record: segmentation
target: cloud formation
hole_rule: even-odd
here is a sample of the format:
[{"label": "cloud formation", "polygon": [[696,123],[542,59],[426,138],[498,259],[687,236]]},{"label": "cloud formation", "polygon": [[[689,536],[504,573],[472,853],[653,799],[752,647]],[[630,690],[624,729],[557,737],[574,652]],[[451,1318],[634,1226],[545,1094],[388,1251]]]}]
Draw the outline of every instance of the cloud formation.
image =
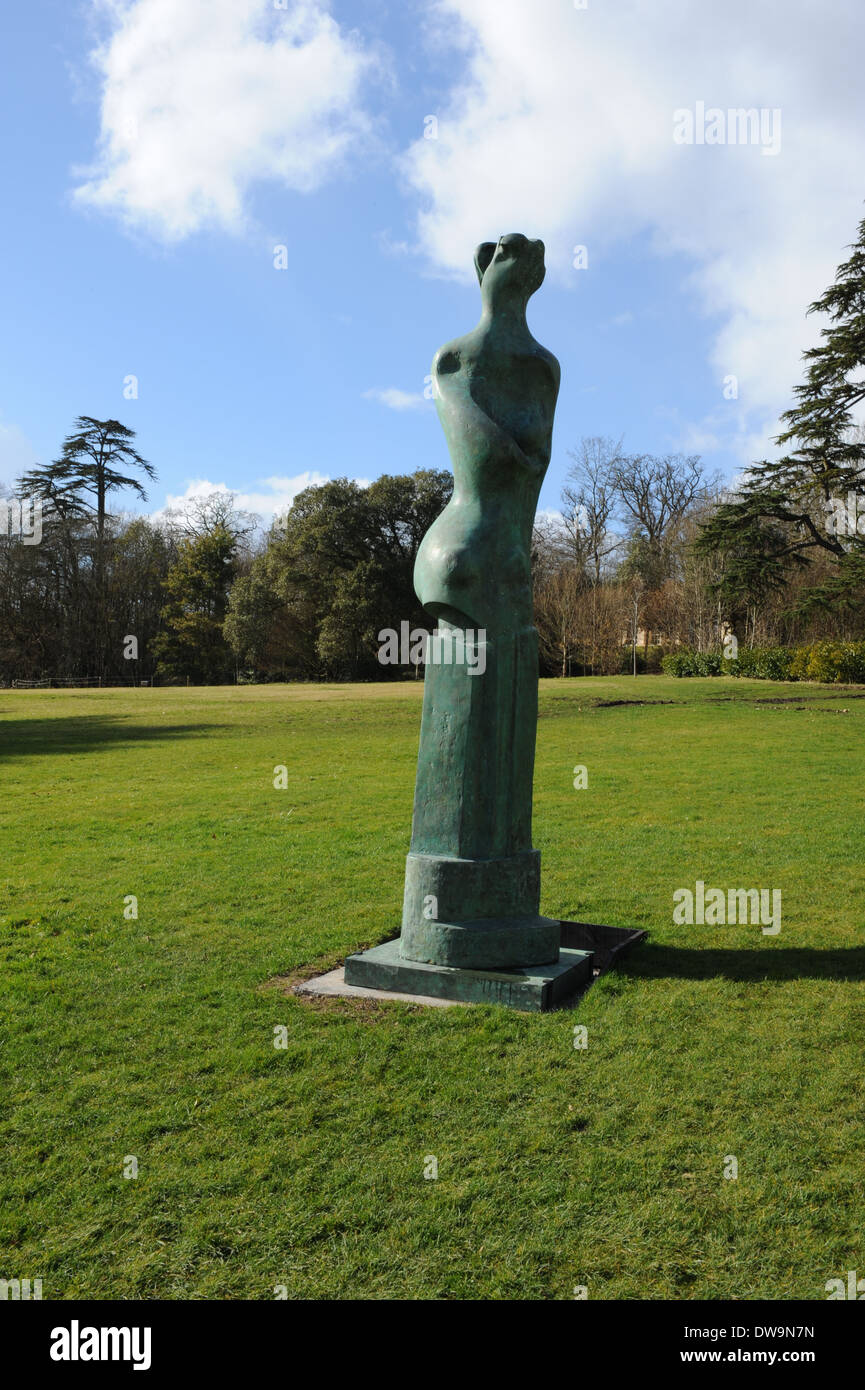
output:
[{"label": "cloud formation", "polygon": [[399,412],[426,408],[430,403],[422,393],[410,393],[395,387],[380,388],[373,388],[363,392],[363,398],[376,401],[390,409]]},{"label": "cloud formation", "polygon": [[[800,352],[815,340],[819,325],[804,318],[805,308],[830,282],[863,213],[861,131],[865,125],[865,83],[861,81],[862,15],[860,0],[836,0],[830,25],[809,0],[728,0],[724,6],[683,4],[676,0],[620,0],[579,9],[556,0],[435,0],[437,42],[457,45],[460,75],[438,112],[437,139],[418,138],[403,157],[402,171],[421,204],[416,225],[422,250],[442,273],[471,276],[466,249],[511,229],[546,240],[548,265],[559,282],[588,272],[573,270],[574,247],[588,246],[590,268],[619,239],[646,237],[658,255],[678,254],[699,310],[712,319],[711,365],[720,382],[729,373],[738,377],[739,400],[728,413],[741,439],[763,440],[766,423],[787,403],[801,372]],[[759,143],[730,140],[736,124],[725,118],[724,143],[677,144],[675,111],[693,110],[696,118],[715,109],[778,112],[778,150],[768,159]]]},{"label": "cloud formation", "polygon": [[98,160],[75,191],[77,202],[114,214],[164,240],[179,240],[206,226],[238,233],[246,223],[249,190],[257,181],[270,180],[302,193],[313,189],[338,168],[349,147],[369,136],[369,125],[358,97],[364,80],[377,63],[353,35],[343,33],[322,0],[287,0],[285,10],[264,0],[111,0],[99,6],[113,24],[110,37],[91,57],[102,78],[101,130]]},{"label": "cloud formation", "polygon": [[[276,475],[257,480],[258,488],[247,492],[228,487],[224,482],[214,483],[205,479],[191,480],[182,494],[167,494],[164,506],[151,515],[154,520],[161,520],[169,510],[183,515],[189,502],[218,493],[233,496],[235,505],[239,510],[252,513],[262,518],[265,525],[269,525],[274,516],[285,513],[297,495],[307,487],[318,486],[331,480],[317,471],[307,471],[290,477]],[[366,480],[357,480],[362,486]]]}]

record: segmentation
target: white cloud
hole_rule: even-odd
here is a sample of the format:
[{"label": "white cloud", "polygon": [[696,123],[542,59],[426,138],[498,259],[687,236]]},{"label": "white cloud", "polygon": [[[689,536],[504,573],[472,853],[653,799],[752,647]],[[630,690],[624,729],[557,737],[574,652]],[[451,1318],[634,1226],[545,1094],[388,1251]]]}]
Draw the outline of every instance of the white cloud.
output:
[{"label": "white cloud", "polygon": [[[788,404],[801,372],[801,351],[814,342],[820,325],[803,312],[830,282],[863,213],[861,131],[865,122],[865,92],[860,63],[865,26],[860,0],[835,0],[831,25],[811,0],[736,0],[693,8],[661,0],[621,0],[580,10],[554,0],[436,0],[437,40],[455,37],[463,60],[462,75],[438,113],[438,139],[417,139],[402,159],[403,173],[422,201],[417,230],[422,248],[441,273],[471,277],[470,253],[477,242],[516,229],[545,239],[551,274],[570,284],[610,255],[612,241],[647,234],[657,254],[677,254],[702,312],[713,317],[709,363],[719,380],[734,373],[739,380],[735,435],[760,437]],[[781,108],[781,151],[769,158],[753,145],[677,145],[673,140],[673,112],[702,102],[722,108]],[[573,247],[588,246],[589,270],[572,270]]]},{"label": "white cloud", "polygon": [[237,232],[246,224],[248,191],[259,180],[272,180],[301,193],[315,188],[369,132],[369,123],[360,106],[359,88],[377,61],[354,36],[343,34],[322,0],[288,0],[288,10],[277,9],[270,0],[105,0],[96,6],[112,21],[111,35],[92,57],[103,79],[99,157],[93,168],[79,172],[86,180],[74,191],[77,201],[107,211],[166,240],[178,240],[207,225]]},{"label": "white cloud", "polygon": [[[308,471],[291,477],[276,475],[258,480],[259,490],[244,492],[227,486],[224,482],[214,483],[205,479],[191,480],[182,494],[168,494],[162,508],[152,514],[152,519],[161,520],[169,510],[183,514],[188,502],[216,493],[233,494],[235,506],[240,510],[250,512],[262,518],[266,526],[277,515],[287,511],[295,497],[306,488],[323,484],[331,480],[327,476],[315,471]],[[366,480],[356,480],[362,485],[368,485]]]},{"label": "white cloud", "polygon": [[380,389],[374,388],[363,392],[363,398],[377,401],[392,410],[397,411],[424,409],[431,404],[422,393],[410,393],[394,387]]},{"label": "white cloud", "polygon": [[376,240],[383,254],[395,257],[403,257],[412,254],[414,249],[407,241],[393,238],[389,229],[382,229],[376,233]]},{"label": "white cloud", "polygon": [[567,532],[563,516],[560,510],[548,508],[538,508],[535,517],[535,526],[557,530],[563,537]]}]

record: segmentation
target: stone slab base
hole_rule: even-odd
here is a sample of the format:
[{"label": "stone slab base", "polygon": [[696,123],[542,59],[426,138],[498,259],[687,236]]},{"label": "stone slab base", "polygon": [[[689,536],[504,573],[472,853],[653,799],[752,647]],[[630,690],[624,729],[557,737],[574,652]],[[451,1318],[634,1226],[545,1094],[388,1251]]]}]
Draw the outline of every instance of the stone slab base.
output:
[{"label": "stone slab base", "polygon": [[392,990],[371,989],[354,985],[346,984],[344,968],[340,967],[323,975],[309,979],[294,987],[294,993],[301,995],[309,995],[329,997],[349,997],[379,1000],[391,1000],[437,1007],[468,1007],[463,1001],[408,993]]},{"label": "stone slab base", "polygon": [[380,991],[390,991],[417,996],[422,995],[461,1003],[495,1003],[526,1011],[546,1011],[571,997],[593,980],[593,957],[591,952],[568,948],[561,950],[558,961],[546,965],[490,971],[443,966],[405,960],[399,955],[399,940],[395,939],[364,952],[349,956],[345,963],[345,985]]}]

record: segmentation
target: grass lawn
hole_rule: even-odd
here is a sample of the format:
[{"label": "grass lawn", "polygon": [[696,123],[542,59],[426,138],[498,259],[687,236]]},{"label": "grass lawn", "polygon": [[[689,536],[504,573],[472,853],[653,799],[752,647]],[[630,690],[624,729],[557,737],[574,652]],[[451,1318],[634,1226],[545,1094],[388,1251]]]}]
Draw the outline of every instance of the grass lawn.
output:
[{"label": "grass lawn", "polygon": [[[650,941],[590,990],[576,1010],[528,1016],[493,1006],[443,1009],[352,1000],[301,1001],[279,977],[311,974],[398,932],[421,706],[419,684],[0,693],[0,936],[2,971],[0,1278],[43,1278],[43,1297],[268,1299],[283,1284],[290,1298],[569,1298],[584,1284],[590,1298],[825,1299],[825,1281],[865,1267],[863,1220],[863,1037],[865,1033],[865,689],[659,678],[542,681],[535,787],[535,844],[543,852],[544,913],[650,929]],[[673,925],[673,890],[708,886],[782,889],[782,929]],[[588,1048],[574,1050],[574,1023],[588,1026]],[[574,790],[574,765],[587,765],[589,788]],[[424,1180],[426,1156],[438,1158],[438,1180]],[[286,790],[272,785],[278,764],[288,769]],[[123,916],[128,895],[137,897],[138,919]],[[128,1155],[138,1159],[138,1177],[123,1177]]]}]

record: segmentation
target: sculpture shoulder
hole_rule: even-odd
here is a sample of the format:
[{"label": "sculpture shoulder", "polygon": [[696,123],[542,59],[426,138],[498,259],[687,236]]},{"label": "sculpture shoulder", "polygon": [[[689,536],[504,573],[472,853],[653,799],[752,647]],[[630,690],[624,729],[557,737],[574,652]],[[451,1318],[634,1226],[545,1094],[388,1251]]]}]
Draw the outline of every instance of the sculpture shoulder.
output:
[{"label": "sculpture shoulder", "polygon": [[558,359],[548,350],[534,340],[535,354],[548,368],[556,390],[558,391],[561,379],[561,368]]}]

